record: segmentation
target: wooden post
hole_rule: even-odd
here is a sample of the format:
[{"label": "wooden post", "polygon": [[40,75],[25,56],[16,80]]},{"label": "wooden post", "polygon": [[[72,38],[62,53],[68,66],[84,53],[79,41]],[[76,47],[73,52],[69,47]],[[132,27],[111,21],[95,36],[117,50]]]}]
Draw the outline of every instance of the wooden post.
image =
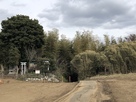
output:
[{"label": "wooden post", "polygon": [[62,77],[62,83],[63,81],[63,75]]},{"label": "wooden post", "polygon": [[69,82],[71,82],[71,76],[69,76]]},{"label": "wooden post", "polygon": [[0,66],[1,67],[2,77],[3,79],[4,73],[4,68],[2,64]]}]

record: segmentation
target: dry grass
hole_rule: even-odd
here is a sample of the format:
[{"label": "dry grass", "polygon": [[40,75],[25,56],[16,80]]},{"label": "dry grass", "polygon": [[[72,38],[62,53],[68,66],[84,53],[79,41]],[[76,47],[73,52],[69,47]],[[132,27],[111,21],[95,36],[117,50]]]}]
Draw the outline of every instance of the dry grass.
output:
[{"label": "dry grass", "polygon": [[136,81],[121,80],[120,81],[110,82],[108,82],[108,83],[112,90],[112,95],[113,93],[114,97],[117,101],[118,102],[135,102],[136,100],[136,96],[135,98],[136,94]]},{"label": "dry grass", "polygon": [[53,102],[53,100],[54,100],[65,94],[71,90],[73,89],[73,87],[78,83],[35,83],[19,81],[11,79],[3,79],[4,83],[2,84],[0,84],[0,102]]},{"label": "dry grass", "polygon": [[129,74],[119,74],[104,76],[97,76],[90,78],[94,80],[94,79],[99,81],[103,83],[104,93],[107,94],[104,92],[109,92],[111,93],[107,93],[111,96],[112,99],[109,101],[105,101],[108,102],[136,102],[136,73],[131,73]]},{"label": "dry grass", "polygon": [[131,80],[129,79],[134,80],[136,80],[136,73],[131,73],[127,74],[120,74],[106,75],[100,75],[99,77],[99,75],[89,78],[92,79],[122,79]]}]

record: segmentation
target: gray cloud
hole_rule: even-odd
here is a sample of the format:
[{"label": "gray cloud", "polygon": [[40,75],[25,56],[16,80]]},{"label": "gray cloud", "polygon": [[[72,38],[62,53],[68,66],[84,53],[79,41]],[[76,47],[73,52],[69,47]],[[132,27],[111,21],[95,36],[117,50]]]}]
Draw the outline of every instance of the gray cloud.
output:
[{"label": "gray cloud", "polygon": [[41,18],[45,18],[52,21],[55,21],[59,19],[59,15],[62,14],[56,9],[57,10],[53,9],[52,9],[50,10],[44,10],[43,13],[39,14],[38,16]]},{"label": "gray cloud", "polygon": [[[4,20],[8,19],[6,18],[9,17],[14,16],[7,11],[8,10],[0,9],[0,23],[3,19]],[[1,30],[1,26],[0,24],[0,28]]]},{"label": "gray cloud", "polygon": [[[134,26],[136,23],[136,13],[135,15],[136,10],[135,6],[136,6],[134,2],[130,2],[126,0],[104,0],[60,0],[49,10],[43,10],[43,12],[38,15],[41,18],[45,18],[49,20],[50,22],[50,24],[61,26],[68,26],[73,27],[71,26],[80,27],[88,27],[95,28],[100,27],[109,29],[116,28],[123,28],[131,26]],[[133,1],[135,0],[131,0]]]},{"label": "gray cloud", "polygon": [[13,15],[11,14],[6,10],[2,9],[0,9],[0,22],[3,20],[7,19],[7,17],[11,17]]},{"label": "gray cloud", "polygon": [[14,1],[11,5],[11,6],[18,7],[25,7],[26,5],[27,4],[22,4],[15,2]]}]

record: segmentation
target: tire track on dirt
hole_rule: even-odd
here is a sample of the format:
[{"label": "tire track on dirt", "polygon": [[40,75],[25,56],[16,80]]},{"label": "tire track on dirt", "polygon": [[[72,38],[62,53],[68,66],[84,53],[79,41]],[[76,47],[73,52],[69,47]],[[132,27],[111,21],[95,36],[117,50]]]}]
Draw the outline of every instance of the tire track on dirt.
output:
[{"label": "tire track on dirt", "polygon": [[95,102],[96,101],[95,97],[93,97],[95,93],[97,90],[97,81],[80,81],[80,83],[71,91],[67,94],[58,99],[59,100],[53,101],[56,102]]}]

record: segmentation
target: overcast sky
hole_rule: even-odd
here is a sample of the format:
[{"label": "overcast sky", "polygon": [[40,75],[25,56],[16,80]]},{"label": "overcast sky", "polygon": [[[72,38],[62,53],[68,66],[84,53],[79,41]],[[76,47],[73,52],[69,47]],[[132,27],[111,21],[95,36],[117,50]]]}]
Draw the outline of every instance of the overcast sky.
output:
[{"label": "overcast sky", "polygon": [[33,18],[38,19],[40,23],[44,28],[45,31],[52,30],[50,29],[55,28],[59,29],[60,36],[62,34],[66,35],[67,38],[73,38],[75,34],[76,31],[81,31],[88,30],[93,31],[93,34],[96,35],[101,38],[104,34],[108,34],[108,35],[117,37],[121,36],[125,36],[131,33],[136,33],[136,0],[0,0],[0,22],[3,20],[7,19],[7,17],[10,17],[19,14],[27,15],[31,18]]}]

